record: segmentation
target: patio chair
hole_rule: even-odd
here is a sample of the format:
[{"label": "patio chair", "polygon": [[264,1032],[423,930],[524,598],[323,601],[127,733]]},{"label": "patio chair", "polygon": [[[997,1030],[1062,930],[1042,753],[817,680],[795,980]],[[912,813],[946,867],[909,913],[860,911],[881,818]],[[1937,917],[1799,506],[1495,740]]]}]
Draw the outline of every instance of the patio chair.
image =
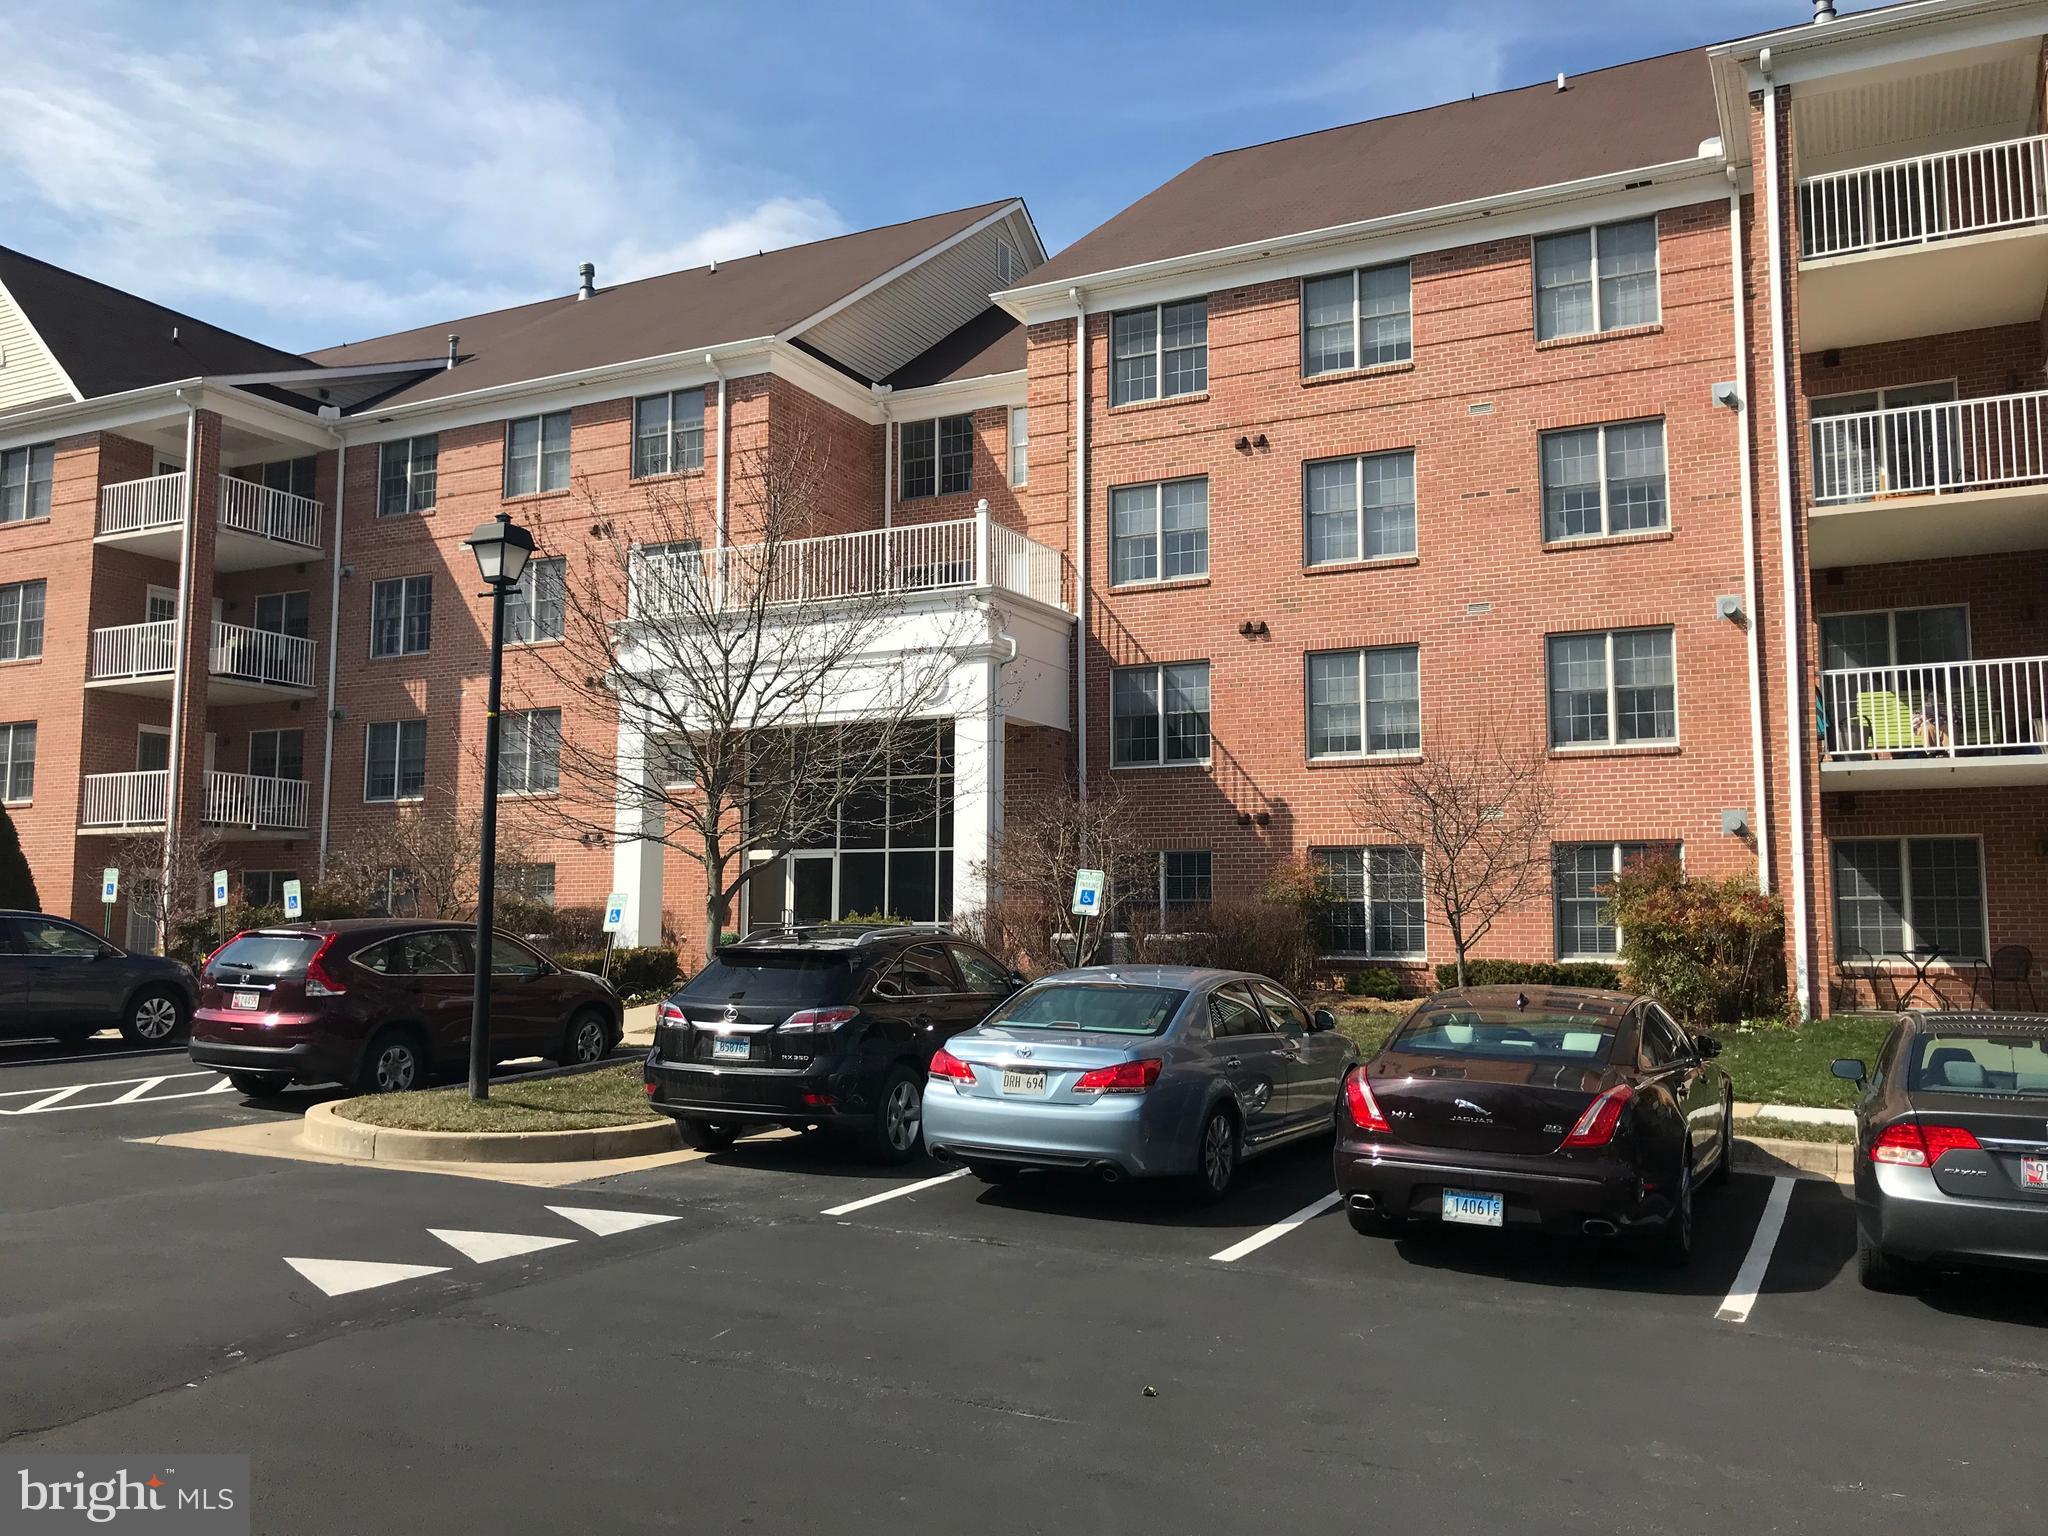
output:
[{"label": "patio chair", "polygon": [[1980,974],[1989,985],[1989,1005],[1992,1010],[1997,1010],[2001,983],[2014,986],[2016,998],[2019,988],[2024,988],[2030,1010],[2039,1011],[2032,980],[2033,955],[2030,948],[2023,945],[2006,945],[1993,952],[1988,967]]},{"label": "patio chair", "polygon": [[1889,691],[1864,691],[1857,697],[1856,710],[1863,737],[1863,745],[1867,750],[1899,752],[1916,751],[1922,746],[1913,726],[1914,708],[1897,694]]},{"label": "patio chair", "polygon": [[[1844,1012],[1845,997],[1850,999],[1853,1009],[1862,1006],[1858,985],[1867,986],[1872,1007],[1881,1009],[1887,1007],[1880,993],[1880,986],[1890,979],[1876,956],[1861,948],[1847,948],[1838,954],[1831,1011]],[[1893,1006],[1897,1003],[1894,993]]]}]

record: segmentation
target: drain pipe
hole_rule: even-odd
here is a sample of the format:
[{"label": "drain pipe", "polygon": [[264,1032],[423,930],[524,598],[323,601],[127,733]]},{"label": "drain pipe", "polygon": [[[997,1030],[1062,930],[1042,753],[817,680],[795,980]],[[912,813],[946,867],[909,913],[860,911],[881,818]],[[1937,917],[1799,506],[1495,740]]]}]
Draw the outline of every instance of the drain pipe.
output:
[{"label": "drain pipe", "polygon": [[1767,793],[1761,642],[1758,615],[1758,561],[1751,434],[1753,418],[1749,397],[1752,386],[1747,338],[1748,308],[1745,294],[1741,194],[1734,166],[1728,166],[1732,301],[1737,388],[1734,404],[1738,426],[1747,668],[1754,827],[1759,890],[1769,892],[1773,885]]},{"label": "drain pipe", "polygon": [[1800,641],[1802,611],[1794,520],[1784,305],[1784,257],[1781,207],[1778,88],[1772,74],[1770,49],[1761,50],[1757,65],[1765,80],[1765,135],[1775,460],[1779,517],[1784,651],[1789,843],[1788,866],[1794,936],[1794,1006],[1802,1017],[1809,1015],[1811,957],[1808,927],[1808,878],[1804,764],[1806,711]]},{"label": "drain pipe", "polygon": [[1088,715],[1089,557],[1087,445],[1087,349],[1085,300],[1082,289],[1077,286],[1068,291],[1075,304],[1075,346],[1072,415],[1074,447],[1075,546],[1077,634],[1075,671],[1077,792],[1082,801],[1089,799]]},{"label": "drain pipe", "polygon": [[175,627],[165,808],[165,831],[160,876],[158,949],[161,953],[168,939],[168,915],[173,859],[172,851],[180,814],[181,750],[184,735],[182,717],[189,647],[187,641],[191,616],[192,540],[196,511],[197,451],[196,403],[181,388],[175,392],[187,410],[184,459],[183,513],[180,525],[176,623]]},{"label": "drain pipe", "polygon": [[327,718],[323,756],[323,774],[316,879],[324,880],[329,847],[332,774],[337,713],[336,701],[339,601],[342,567],[347,445],[337,435],[337,470],[333,548],[331,558],[329,655],[327,670]]},{"label": "drain pipe", "polygon": [[890,397],[893,388],[886,384],[875,384],[873,388],[880,405],[883,446],[881,501],[882,527],[886,530],[893,526],[894,425]]},{"label": "drain pipe", "polygon": [[730,441],[727,378],[720,363],[712,352],[704,354],[704,362],[717,376],[717,404],[718,424],[717,439],[718,465],[715,486],[715,547],[722,553],[727,544],[727,507],[729,471],[728,450]]}]

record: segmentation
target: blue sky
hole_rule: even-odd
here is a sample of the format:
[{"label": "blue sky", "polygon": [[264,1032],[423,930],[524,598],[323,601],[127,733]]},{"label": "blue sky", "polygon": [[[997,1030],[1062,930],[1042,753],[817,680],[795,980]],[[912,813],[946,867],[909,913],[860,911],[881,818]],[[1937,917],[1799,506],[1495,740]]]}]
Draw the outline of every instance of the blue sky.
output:
[{"label": "blue sky", "polygon": [[1023,195],[1053,251],[1207,153],[1806,20],[1810,0],[1355,0],[1004,5],[885,0],[704,5],[667,0],[570,0],[494,5],[406,1],[12,0],[0,26],[0,241],[277,344],[306,349],[569,290],[584,258],[605,283],[1012,195]]}]

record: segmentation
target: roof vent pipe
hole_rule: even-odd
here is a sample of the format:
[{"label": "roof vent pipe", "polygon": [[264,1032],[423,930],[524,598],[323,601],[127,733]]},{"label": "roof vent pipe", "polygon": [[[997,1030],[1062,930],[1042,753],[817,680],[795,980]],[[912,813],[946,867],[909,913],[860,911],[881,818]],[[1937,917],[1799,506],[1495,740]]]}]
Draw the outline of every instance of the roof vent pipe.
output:
[{"label": "roof vent pipe", "polygon": [[1814,0],[1814,12],[1813,21],[1816,25],[1834,21],[1837,17],[1837,11],[1833,0]]},{"label": "roof vent pipe", "polygon": [[1556,78],[1556,92],[1563,93],[1568,89],[1567,78],[1565,72],[1560,72]]},{"label": "roof vent pipe", "polygon": [[578,266],[580,283],[577,297],[579,301],[593,297],[595,293],[594,281],[595,269],[593,262],[585,261]]},{"label": "roof vent pipe", "polygon": [[451,370],[457,365],[459,353],[459,335],[455,333],[448,333],[447,340],[446,368]]}]

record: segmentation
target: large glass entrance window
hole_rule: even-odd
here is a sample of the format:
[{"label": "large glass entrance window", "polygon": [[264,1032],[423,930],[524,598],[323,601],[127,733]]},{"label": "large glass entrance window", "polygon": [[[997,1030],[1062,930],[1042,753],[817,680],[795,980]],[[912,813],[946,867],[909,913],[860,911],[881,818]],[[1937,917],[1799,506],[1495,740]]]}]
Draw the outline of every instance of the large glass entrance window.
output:
[{"label": "large glass entrance window", "polygon": [[954,777],[952,724],[941,720],[906,731],[883,776],[867,776],[851,794],[820,790],[836,802],[817,830],[784,856],[757,859],[748,880],[745,917],[748,931],[784,923],[803,924],[878,914],[910,922],[943,922],[951,917]]}]

